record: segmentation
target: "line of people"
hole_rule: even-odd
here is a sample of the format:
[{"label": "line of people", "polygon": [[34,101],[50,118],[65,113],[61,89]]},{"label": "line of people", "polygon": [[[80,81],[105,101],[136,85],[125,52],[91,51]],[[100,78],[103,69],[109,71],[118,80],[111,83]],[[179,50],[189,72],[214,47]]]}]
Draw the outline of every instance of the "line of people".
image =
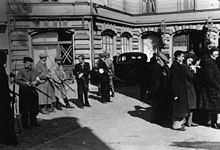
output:
[{"label": "line of people", "polygon": [[[193,118],[193,114],[197,113],[197,119],[196,119],[199,123],[204,120],[204,116],[199,116],[198,114],[202,112],[205,113],[206,118],[204,122],[205,125],[211,127],[216,128],[220,128],[220,118],[217,116],[220,112],[220,72],[216,60],[219,54],[219,49],[214,47],[206,51],[208,52],[199,58],[192,53],[186,53],[179,50],[175,51],[174,55],[174,59],[175,59],[170,68],[167,66],[168,59],[165,55],[160,52],[155,55],[155,60],[149,64],[148,69],[148,80],[144,84],[148,84],[148,89],[151,95],[150,98],[153,100],[152,105],[152,122],[156,123],[160,123],[168,120],[172,123],[171,128],[175,130],[185,131],[185,126],[193,127],[199,125],[196,123],[194,123],[195,118]],[[141,95],[145,95],[142,92]]]}]

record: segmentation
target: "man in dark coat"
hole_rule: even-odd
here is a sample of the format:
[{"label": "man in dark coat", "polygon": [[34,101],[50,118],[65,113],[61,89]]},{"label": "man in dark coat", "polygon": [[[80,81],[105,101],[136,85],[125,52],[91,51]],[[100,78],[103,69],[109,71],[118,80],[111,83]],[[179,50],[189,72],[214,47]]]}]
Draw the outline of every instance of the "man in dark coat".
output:
[{"label": "man in dark coat", "polygon": [[13,121],[14,117],[12,114],[12,109],[14,109],[15,108],[11,108],[10,103],[11,102],[9,85],[8,84],[8,77],[5,70],[5,66],[7,58],[6,54],[5,53],[0,51],[0,84],[1,82],[0,91],[0,142],[4,144],[11,145],[15,145],[17,144],[17,140],[14,127]]},{"label": "man in dark coat", "polygon": [[[84,60],[84,58],[85,60],[84,55],[79,55],[78,60],[79,58],[79,63],[75,65],[75,67],[74,71],[73,71],[77,81],[78,98],[80,102],[80,108],[83,108],[85,106],[87,107],[91,107],[88,100],[89,81],[89,77],[90,69],[89,63],[85,62]],[[84,102],[83,99],[83,94],[84,96]]]},{"label": "man in dark coat", "polygon": [[39,111],[38,93],[37,92],[35,88],[35,86],[39,84],[39,80],[38,82],[37,79],[39,75],[38,71],[34,68],[32,66],[33,59],[29,57],[25,57],[23,58],[24,68],[19,71],[15,79],[15,81],[18,85],[19,83],[19,108],[21,115],[22,124],[23,128],[29,128],[32,126],[40,126],[38,125],[36,116],[38,115]]},{"label": "man in dark coat", "polygon": [[200,101],[199,105],[200,109],[204,110],[208,113],[208,117],[207,124],[209,126],[216,127],[214,126],[218,125],[219,128],[219,124],[216,124],[217,122],[219,123],[220,120],[216,120],[217,114],[220,113],[220,72],[217,65],[215,61],[216,59],[219,55],[219,50],[216,48],[211,48],[213,49],[209,50],[209,54],[206,58],[205,56],[201,62],[201,72],[203,75],[201,78],[201,84]]},{"label": "man in dark coat", "polygon": [[185,70],[182,64],[184,58],[184,54],[182,51],[178,50],[174,53],[175,60],[171,66],[170,71],[170,79],[172,90],[172,95],[173,95],[172,99],[173,119],[173,123],[172,128],[176,130],[185,130],[184,125],[183,127],[184,121],[184,119],[188,113],[187,100],[187,96],[186,79],[186,75]]},{"label": "man in dark coat", "polygon": [[104,60],[105,56],[105,54],[100,54],[100,58],[97,63],[97,67],[99,79],[100,87],[101,97],[101,101],[102,103],[109,102],[110,102],[110,86],[109,79],[108,68]]}]

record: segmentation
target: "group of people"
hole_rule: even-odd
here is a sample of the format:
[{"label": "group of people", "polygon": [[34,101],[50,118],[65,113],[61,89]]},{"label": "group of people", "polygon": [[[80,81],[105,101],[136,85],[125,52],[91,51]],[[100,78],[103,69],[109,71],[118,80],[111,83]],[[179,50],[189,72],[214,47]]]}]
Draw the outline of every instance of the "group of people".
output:
[{"label": "group of people", "polygon": [[[199,125],[197,124],[200,120],[204,120],[204,124],[210,127],[216,128],[220,128],[220,118],[217,116],[220,112],[220,71],[218,59],[219,49],[215,47],[211,47],[213,48],[207,50],[205,54],[198,57],[193,53],[189,52],[187,53],[179,50],[175,51],[174,56],[174,60],[170,68],[167,66],[168,59],[165,55],[160,52],[155,55],[151,60],[150,65],[148,68],[148,73],[149,73],[147,82],[144,83],[148,85],[148,90],[150,94],[150,98],[153,100],[152,105],[152,116],[151,121],[156,123],[160,123],[169,118],[171,122],[171,128],[175,130],[185,131],[185,126],[193,127]],[[196,112],[197,118],[193,117]],[[196,124],[193,120],[197,120]],[[199,115],[201,112],[203,116]],[[204,119],[205,115],[207,117]]]}]

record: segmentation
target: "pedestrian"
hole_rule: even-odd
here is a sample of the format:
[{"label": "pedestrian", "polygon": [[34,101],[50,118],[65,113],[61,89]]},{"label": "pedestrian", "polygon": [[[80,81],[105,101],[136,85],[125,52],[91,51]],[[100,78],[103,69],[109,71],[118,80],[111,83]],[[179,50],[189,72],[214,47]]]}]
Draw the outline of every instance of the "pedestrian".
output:
[{"label": "pedestrian", "polygon": [[51,79],[51,75],[48,68],[46,64],[47,58],[48,57],[46,53],[40,53],[39,56],[40,60],[38,61],[36,65],[36,69],[37,69],[40,75],[39,75],[41,79],[41,84],[37,87],[42,91],[43,91],[47,93],[47,95],[44,94],[40,92],[38,92],[39,98],[39,102],[40,112],[43,114],[47,114],[54,111],[53,105],[52,103],[56,102],[54,91],[54,88]]},{"label": "pedestrian", "polygon": [[105,59],[104,59],[108,69],[109,79],[110,88],[111,96],[114,97],[115,95],[114,85],[113,80],[115,71],[114,67],[113,62],[110,57],[110,54],[108,53],[105,54]]},{"label": "pedestrian", "polygon": [[[90,68],[89,63],[85,62],[85,58],[84,55],[80,55],[78,56],[79,62],[79,63],[75,65],[75,67],[73,71],[73,72],[76,78],[77,83],[78,99],[80,103],[80,108],[84,108],[84,106],[88,107],[92,107],[91,106],[89,103],[88,99],[89,83],[89,78]],[[84,94],[84,99],[83,97]]]},{"label": "pedestrian", "polygon": [[184,70],[183,62],[184,58],[184,54],[182,51],[178,50],[174,52],[174,55],[175,59],[170,69],[170,79],[172,91],[172,113],[173,121],[172,128],[175,130],[185,131],[184,122],[185,124],[184,119],[187,115],[188,114],[187,99],[186,77],[185,68]]},{"label": "pedestrian", "polygon": [[206,124],[207,126],[216,128],[220,128],[220,119],[216,117],[218,116],[216,115],[220,113],[220,72],[217,65],[215,61],[218,56],[219,56],[219,50],[220,49],[213,47],[206,53],[208,53],[201,61],[201,72],[202,74],[200,82],[201,82],[200,97],[199,105],[200,109],[204,110],[207,112],[208,116]]},{"label": "pedestrian", "polygon": [[186,126],[191,127],[198,126],[198,124],[194,123],[193,120],[193,112],[196,108],[196,93],[194,87],[193,80],[196,74],[196,65],[193,64],[194,60],[194,54],[188,53],[187,53],[183,62],[184,62],[183,65],[185,69],[186,75],[186,80],[187,96],[188,112],[188,116],[186,118]]},{"label": "pedestrian", "polygon": [[56,99],[56,105],[55,105],[57,109],[62,110],[59,100],[59,99],[63,99],[64,103],[65,101],[66,107],[67,108],[73,108],[75,107],[71,106],[68,100],[67,96],[67,92],[65,87],[65,83],[67,79],[67,77],[62,65],[62,61],[61,57],[57,57],[59,56],[55,57],[54,61],[56,62],[50,67],[51,77],[52,78],[54,82],[54,86]]},{"label": "pedestrian", "polygon": [[99,59],[97,63],[97,67],[99,79],[100,86],[101,98],[101,102],[103,103],[110,102],[110,86],[109,79],[108,68],[105,62],[105,55],[106,54],[102,53],[99,55]]},{"label": "pedestrian", "polygon": [[10,104],[12,99],[11,99],[10,95],[10,91],[8,83],[8,77],[5,70],[7,59],[6,53],[4,51],[0,51],[0,84],[1,82],[0,91],[0,98],[1,96],[0,105],[0,142],[7,145],[17,145],[17,138],[16,136],[13,122],[14,118],[12,111],[11,105]]},{"label": "pedestrian", "polygon": [[19,83],[19,109],[20,111],[22,124],[23,128],[29,128],[32,126],[39,126],[39,124],[37,122],[37,116],[39,112],[39,105],[38,98],[38,94],[35,88],[35,86],[39,85],[39,80],[36,80],[39,78],[39,74],[37,70],[32,66],[33,60],[33,59],[29,57],[25,57],[23,58],[24,68],[21,69],[16,76],[15,81],[18,85]]}]

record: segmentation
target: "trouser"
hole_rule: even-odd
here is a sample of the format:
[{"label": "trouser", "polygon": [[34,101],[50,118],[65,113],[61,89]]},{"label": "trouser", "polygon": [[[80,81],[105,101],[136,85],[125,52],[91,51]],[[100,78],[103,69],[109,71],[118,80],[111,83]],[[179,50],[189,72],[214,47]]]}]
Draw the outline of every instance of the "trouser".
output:
[{"label": "trouser", "polygon": [[[78,95],[78,99],[82,106],[83,105],[89,105],[88,96],[88,82],[86,82],[81,79],[79,79],[78,81],[77,79],[77,84],[78,88],[77,86]],[[83,97],[84,95],[84,99],[83,101]]]},{"label": "trouser", "polygon": [[100,83],[101,87],[100,92],[101,90],[101,101],[104,102],[110,102],[110,87],[109,80],[108,79],[104,80],[106,79],[100,81],[102,82]]}]

